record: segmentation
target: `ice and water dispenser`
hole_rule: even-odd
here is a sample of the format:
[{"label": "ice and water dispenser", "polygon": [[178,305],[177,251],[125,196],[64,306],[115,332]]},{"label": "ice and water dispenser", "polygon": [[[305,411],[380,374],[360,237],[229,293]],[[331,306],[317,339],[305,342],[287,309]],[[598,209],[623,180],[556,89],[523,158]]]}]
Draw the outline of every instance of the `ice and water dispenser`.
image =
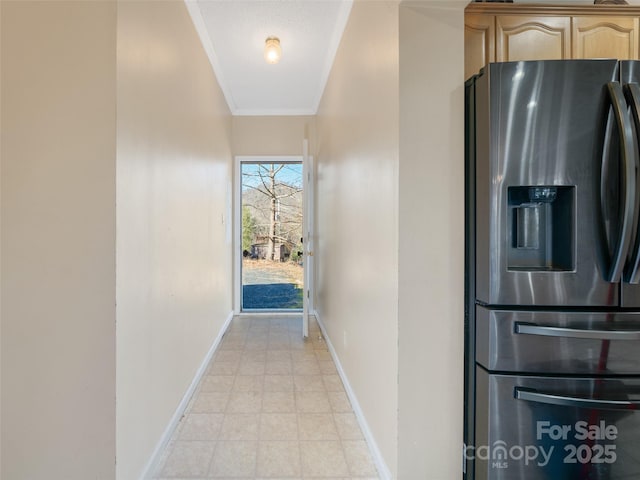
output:
[{"label": "ice and water dispenser", "polygon": [[573,271],[575,266],[574,262],[575,186],[517,186],[508,188],[509,224],[509,244],[507,260],[509,270],[528,271]]}]

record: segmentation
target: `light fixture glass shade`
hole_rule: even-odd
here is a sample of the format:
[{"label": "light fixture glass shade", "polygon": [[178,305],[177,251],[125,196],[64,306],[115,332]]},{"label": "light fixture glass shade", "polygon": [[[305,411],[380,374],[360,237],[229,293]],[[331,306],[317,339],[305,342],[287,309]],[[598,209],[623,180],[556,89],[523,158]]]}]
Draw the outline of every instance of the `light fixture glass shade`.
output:
[{"label": "light fixture glass shade", "polygon": [[268,63],[273,64],[277,63],[280,59],[282,52],[279,39],[276,37],[268,37],[265,42],[265,48],[264,55],[265,59]]}]

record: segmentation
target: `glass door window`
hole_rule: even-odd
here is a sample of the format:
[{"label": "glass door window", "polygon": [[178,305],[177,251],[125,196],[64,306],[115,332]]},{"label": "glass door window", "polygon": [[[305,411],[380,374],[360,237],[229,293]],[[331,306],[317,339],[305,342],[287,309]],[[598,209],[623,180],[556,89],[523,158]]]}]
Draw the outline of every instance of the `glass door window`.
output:
[{"label": "glass door window", "polygon": [[241,311],[272,310],[301,310],[303,306],[303,173],[302,162],[241,162],[241,234],[242,250],[241,273]]}]

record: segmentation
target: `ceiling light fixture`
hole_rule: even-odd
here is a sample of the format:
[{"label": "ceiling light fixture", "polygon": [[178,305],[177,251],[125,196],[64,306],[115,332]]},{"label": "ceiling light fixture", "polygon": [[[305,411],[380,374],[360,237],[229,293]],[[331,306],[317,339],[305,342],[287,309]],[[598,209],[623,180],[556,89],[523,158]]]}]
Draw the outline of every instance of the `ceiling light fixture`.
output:
[{"label": "ceiling light fixture", "polygon": [[271,64],[276,64],[280,59],[282,52],[280,44],[280,40],[276,37],[268,37],[265,42],[265,46],[264,55],[266,61]]}]

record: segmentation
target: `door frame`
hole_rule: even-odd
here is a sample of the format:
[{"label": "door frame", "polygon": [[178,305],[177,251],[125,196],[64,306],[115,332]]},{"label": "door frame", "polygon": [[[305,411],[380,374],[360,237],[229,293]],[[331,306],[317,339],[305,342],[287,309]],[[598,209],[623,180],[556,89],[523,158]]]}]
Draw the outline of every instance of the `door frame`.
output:
[{"label": "door frame", "polygon": [[[241,207],[242,195],[241,181],[242,175],[241,167],[243,163],[299,163],[304,165],[304,155],[240,155],[234,157],[233,202],[233,238],[232,242],[233,248],[233,309],[234,315],[266,316],[302,316],[302,311],[271,310],[246,312],[241,310],[242,300],[242,275],[241,271],[242,261],[242,243],[241,239],[242,219]],[[309,310],[313,313],[313,267],[306,264],[305,269],[311,267],[309,285],[304,285],[303,295],[309,290]],[[312,231],[314,208],[307,208],[306,216],[303,220],[304,224],[303,231]],[[306,198],[313,192],[312,188],[307,188],[308,184],[303,177],[303,194],[310,207],[314,205],[312,197]],[[308,171],[313,171],[313,158],[308,156]],[[308,275],[304,275],[305,280]]]},{"label": "door frame", "polygon": [[315,200],[314,189],[315,181],[313,163],[313,158],[309,153],[309,140],[304,138],[303,143],[303,227],[303,326],[303,338],[309,337],[309,318],[314,310],[314,268],[315,264],[314,249],[314,218],[313,213],[315,210]]}]

